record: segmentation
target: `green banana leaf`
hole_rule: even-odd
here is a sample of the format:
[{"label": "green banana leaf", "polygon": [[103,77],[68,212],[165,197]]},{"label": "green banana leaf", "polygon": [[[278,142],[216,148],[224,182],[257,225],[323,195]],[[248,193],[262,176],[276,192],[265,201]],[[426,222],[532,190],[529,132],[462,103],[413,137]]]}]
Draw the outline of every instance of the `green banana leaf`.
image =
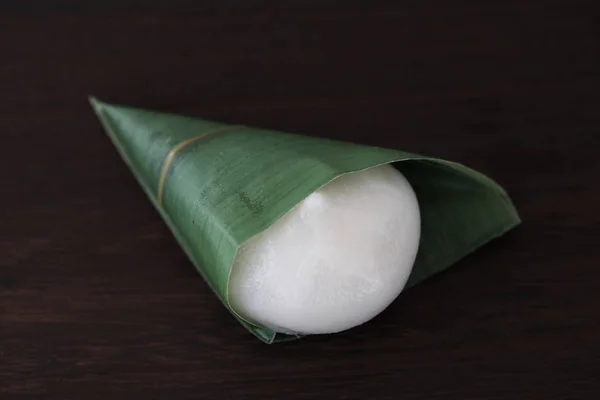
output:
[{"label": "green banana leaf", "polygon": [[506,192],[496,183],[482,174],[458,163],[400,151],[249,127],[229,125],[217,122],[104,103],[92,98],[91,103],[109,137],[193,264],[225,306],[249,331],[268,344],[297,338],[278,333],[245,321],[231,307],[228,300],[228,284],[231,268],[237,249],[250,238],[266,229],[310,194],[341,175],[391,163],[405,175],[416,192],[421,210],[422,232],[419,250],[407,287],[412,286],[447,268],[472,251],[521,223],[518,214]]}]

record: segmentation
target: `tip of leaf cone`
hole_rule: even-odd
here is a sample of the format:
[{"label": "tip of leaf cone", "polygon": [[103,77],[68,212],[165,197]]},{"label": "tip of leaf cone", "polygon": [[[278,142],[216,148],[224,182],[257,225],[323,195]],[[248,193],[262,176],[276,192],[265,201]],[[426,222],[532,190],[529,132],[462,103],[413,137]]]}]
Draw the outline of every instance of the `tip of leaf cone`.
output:
[{"label": "tip of leaf cone", "polygon": [[90,104],[96,113],[99,113],[102,104],[96,97],[92,96],[88,96],[88,100]]}]

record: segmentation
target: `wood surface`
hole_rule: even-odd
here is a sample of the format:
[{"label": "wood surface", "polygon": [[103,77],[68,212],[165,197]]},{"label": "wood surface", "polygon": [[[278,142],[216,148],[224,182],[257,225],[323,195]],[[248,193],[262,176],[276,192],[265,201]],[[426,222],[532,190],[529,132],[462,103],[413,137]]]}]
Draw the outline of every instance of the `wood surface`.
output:
[{"label": "wood surface", "polygon": [[[600,14],[594,1],[426,1],[339,3],[288,9],[269,1],[250,7],[139,9],[0,15],[0,399],[290,399],[487,399],[599,399],[600,391]],[[389,309],[368,324],[342,334],[268,346],[251,336],[226,312],[186,258],[108,140],[87,102],[88,94],[113,102],[380,146],[393,147],[462,162],[491,176],[509,191],[524,221],[519,228],[468,257],[450,270],[404,293]]]}]

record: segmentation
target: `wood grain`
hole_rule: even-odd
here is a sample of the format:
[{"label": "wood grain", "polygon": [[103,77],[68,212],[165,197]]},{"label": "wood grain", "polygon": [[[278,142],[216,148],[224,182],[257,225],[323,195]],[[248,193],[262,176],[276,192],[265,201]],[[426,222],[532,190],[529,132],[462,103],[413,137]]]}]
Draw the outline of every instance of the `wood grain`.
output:
[{"label": "wood grain", "polygon": [[[0,15],[0,333],[0,398],[5,399],[479,399],[597,399],[600,393],[600,187],[600,14],[591,1],[428,1],[376,3],[370,6],[297,7],[292,11],[272,7],[158,12],[115,10],[98,14]],[[306,134],[400,148],[463,162],[492,176],[512,194],[524,221],[522,226],[459,263],[454,269],[410,290],[371,323],[342,334],[267,347],[243,330],[220,305],[182,253],[105,136],[86,100],[92,94],[109,101]]]}]

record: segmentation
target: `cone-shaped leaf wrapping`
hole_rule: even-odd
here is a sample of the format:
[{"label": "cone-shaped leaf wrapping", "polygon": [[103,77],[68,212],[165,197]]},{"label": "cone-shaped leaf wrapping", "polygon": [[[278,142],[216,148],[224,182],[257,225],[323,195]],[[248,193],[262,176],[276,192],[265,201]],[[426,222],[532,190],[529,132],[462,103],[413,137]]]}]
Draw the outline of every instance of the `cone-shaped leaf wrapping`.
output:
[{"label": "cone-shaped leaf wrapping", "polygon": [[245,241],[264,230],[313,192],[342,174],[354,172],[392,162],[408,179],[416,192],[421,210],[422,230],[419,252],[407,286],[413,285],[448,267],[470,252],[520,223],[517,212],[503,189],[487,177],[460,164],[399,151],[241,126],[234,126],[198,119],[102,103],[92,98],[92,104],[110,138],[192,262],[227,308],[253,333],[267,344],[293,338],[247,323],[230,308],[228,298],[228,281],[232,264],[237,250]]}]

